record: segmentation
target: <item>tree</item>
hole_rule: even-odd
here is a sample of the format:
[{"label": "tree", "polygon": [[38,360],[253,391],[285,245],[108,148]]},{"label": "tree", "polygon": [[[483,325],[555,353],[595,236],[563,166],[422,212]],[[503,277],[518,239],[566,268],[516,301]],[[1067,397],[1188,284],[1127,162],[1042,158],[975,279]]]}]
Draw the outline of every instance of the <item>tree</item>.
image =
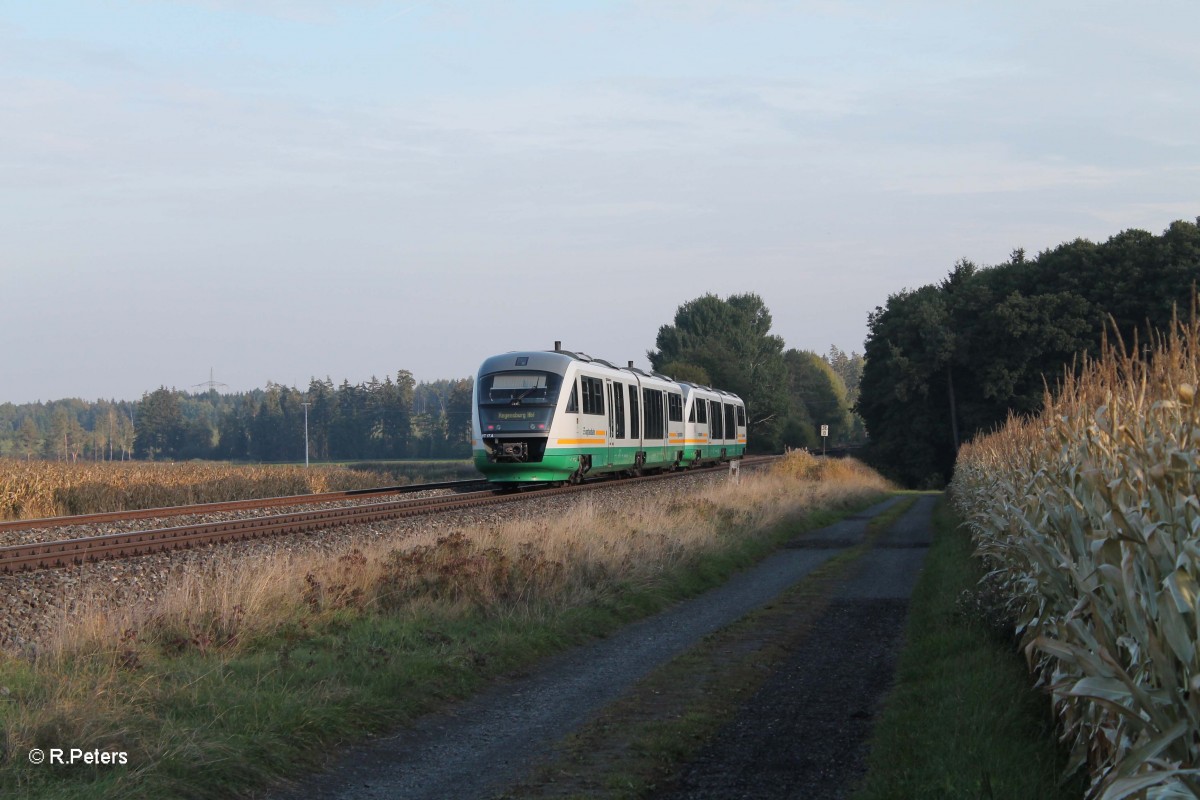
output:
[{"label": "tree", "polygon": [[471,421],[473,409],[472,400],[474,378],[464,378],[452,382],[448,399],[446,414],[447,418],[447,457],[468,458],[471,453]]},{"label": "tree", "polygon": [[177,392],[161,387],[153,392],[144,395],[138,407],[136,431],[134,441],[134,451],[139,456],[152,460],[158,457],[172,458],[176,456],[183,440],[185,428]]},{"label": "tree", "polygon": [[360,386],[349,384],[348,380],[344,380],[337,390],[337,414],[333,421],[329,435],[331,456],[333,459],[360,458],[364,456],[369,429],[365,412],[365,390]]},{"label": "tree", "polygon": [[41,434],[32,416],[25,416],[18,432],[18,444],[19,450],[28,461],[39,450],[41,443]]},{"label": "tree", "polygon": [[697,365],[681,361],[675,361],[663,364],[659,371],[678,381],[685,381],[704,386],[712,386],[712,379],[704,368]]},{"label": "tree", "polygon": [[307,397],[310,404],[309,413],[309,442],[312,459],[327,461],[330,457],[330,426],[337,413],[337,398],[331,378],[327,377],[323,382],[314,378],[310,381]]},{"label": "tree", "polygon": [[72,417],[66,407],[60,404],[54,410],[49,434],[44,441],[44,452],[47,457],[65,461],[72,460],[72,456],[76,449],[76,441],[80,431],[78,421]]},{"label": "tree", "polygon": [[127,413],[121,413],[117,418],[117,442],[122,452],[122,460],[127,460],[131,458],[133,454],[136,436],[136,430],[133,418]]},{"label": "tree", "polygon": [[852,429],[845,388],[840,378],[823,358],[812,352],[790,349],[783,354],[787,368],[789,395],[797,405],[803,408],[815,431],[811,446],[817,446],[820,426],[829,425],[829,438],[834,442],[842,442]]},{"label": "tree", "polygon": [[234,460],[248,459],[250,455],[250,428],[253,417],[253,401],[248,395],[239,395],[237,403],[221,415],[218,425],[218,435],[214,455],[219,459]]},{"label": "tree", "polygon": [[679,306],[672,325],[661,326],[656,341],[657,349],[647,354],[654,369],[664,373],[666,364],[686,364],[699,368],[712,379],[710,385],[736,393],[745,401],[750,429],[750,445],[759,450],[777,450],[789,402],[785,393],[786,369],[783,359],[784,342],[781,337],[771,334],[771,315],[760,297],[754,294],[733,295],[723,300],[715,295],[708,294]]},{"label": "tree", "polygon": [[865,424],[861,416],[854,410],[858,401],[860,384],[865,364],[865,356],[856,352],[846,353],[835,346],[831,345],[829,353],[824,357],[834,371],[842,380],[846,388],[846,399],[850,421],[850,428],[845,435],[843,441],[861,445],[866,439]]},{"label": "tree", "polygon": [[849,405],[853,406],[858,397],[860,383],[865,361],[863,356],[855,351],[848,354],[840,349],[835,345],[831,345],[829,352],[824,359],[843,382],[846,392],[846,398]]},{"label": "tree", "polygon": [[956,339],[949,327],[949,316],[938,287],[930,286],[890,296],[885,308],[878,308],[869,317],[864,369],[856,411],[863,417],[871,440],[870,459],[886,473],[910,485],[935,486],[943,482],[954,458],[956,425],[952,412],[954,383],[950,363]]}]

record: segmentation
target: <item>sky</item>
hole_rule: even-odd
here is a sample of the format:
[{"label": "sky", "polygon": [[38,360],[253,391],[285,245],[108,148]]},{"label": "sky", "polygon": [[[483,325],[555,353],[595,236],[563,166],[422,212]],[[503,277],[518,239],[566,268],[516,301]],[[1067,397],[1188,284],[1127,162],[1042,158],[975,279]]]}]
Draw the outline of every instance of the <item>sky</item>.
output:
[{"label": "sky", "polygon": [[418,380],[466,377],[490,354],[554,345],[640,366],[681,303],[706,295],[759,294],[788,348],[863,351],[869,313],[896,292],[938,281],[963,257],[983,266],[1004,262],[1017,247],[1034,254],[1080,237],[1099,242],[1132,227],[1159,234],[1174,220],[1200,216],[1200,4],[1193,0],[774,2],[766,0],[648,0],[644,2],[325,2],[318,0],[0,2],[0,401],[135,399],[161,386],[190,390],[213,377],[233,392],[279,384],[305,388],[313,377],[356,383],[409,369]]}]

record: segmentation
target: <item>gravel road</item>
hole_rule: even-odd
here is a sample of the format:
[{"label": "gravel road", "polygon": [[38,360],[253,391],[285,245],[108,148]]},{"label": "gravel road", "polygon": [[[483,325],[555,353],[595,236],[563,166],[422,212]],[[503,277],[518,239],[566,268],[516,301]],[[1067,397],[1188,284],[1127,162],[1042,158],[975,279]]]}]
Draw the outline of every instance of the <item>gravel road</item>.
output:
[{"label": "gravel road", "polygon": [[[465,798],[493,796],[522,777],[549,752],[553,744],[654,669],[697,643],[701,638],[773,599],[844,548],[863,541],[868,520],[898,501],[894,497],[854,517],[808,535],[708,593],[625,628],[614,635],[545,662],[530,675],[504,683],[396,735],[347,751],[330,770],[301,780],[288,790],[271,796],[277,800],[308,798]],[[839,731],[827,754],[813,754],[816,772],[800,780],[778,779],[788,797],[795,786],[823,786],[844,780],[843,771],[828,772],[827,763],[841,761],[848,742],[860,744],[890,679],[907,603],[927,545],[932,498],[922,498],[864,558],[862,567],[843,586],[810,641],[819,643],[813,661],[801,652],[746,707],[721,741],[748,737],[795,739],[799,746],[791,754],[747,744],[701,754],[679,787],[681,797],[760,797],[759,788],[738,777],[763,769],[755,758],[774,758],[780,772],[809,757],[802,751]],[[696,787],[720,780],[728,793],[705,793]],[[815,703],[824,707],[796,722],[789,717]],[[801,693],[782,704],[780,694]],[[863,663],[863,674],[846,667]],[[855,700],[848,715],[846,696]],[[782,719],[769,722],[775,710]]]}]

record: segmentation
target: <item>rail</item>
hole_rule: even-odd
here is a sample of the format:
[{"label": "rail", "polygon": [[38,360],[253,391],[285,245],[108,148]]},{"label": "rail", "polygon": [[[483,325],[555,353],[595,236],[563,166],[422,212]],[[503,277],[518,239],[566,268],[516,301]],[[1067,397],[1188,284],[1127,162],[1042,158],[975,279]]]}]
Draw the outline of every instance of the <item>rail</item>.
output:
[{"label": "rail", "polygon": [[[599,480],[574,486],[548,487],[526,492],[479,491],[465,495],[410,499],[246,518],[173,527],[0,547],[0,573],[11,573],[44,568],[57,568],[114,558],[123,558],[207,545],[262,538],[266,536],[305,532],[344,525],[366,523],[564,494],[635,482],[669,479],[681,475],[728,469],[724,464],[680,473],[670,472],[618,481]],[[759,466],[770,461],[772,457],[753,457],[745,460],[746,466]],[[225,510],[262,506],[234,506]]]}]

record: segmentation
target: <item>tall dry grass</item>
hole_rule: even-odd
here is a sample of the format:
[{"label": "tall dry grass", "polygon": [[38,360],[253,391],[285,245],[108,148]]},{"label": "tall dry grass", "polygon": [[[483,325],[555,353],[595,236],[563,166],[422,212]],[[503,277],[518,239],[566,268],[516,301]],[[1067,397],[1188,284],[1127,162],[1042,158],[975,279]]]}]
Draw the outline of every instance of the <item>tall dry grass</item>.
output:
[{"label": "tall dry grass", "polygon": [[1072,765],[1090,768],[1092,797],[1190,797],[1200,793],[1200,612],[1196,611],[1200,563],[1200,406],[1195,395],[1200,379],[1200,324],[1193,313],[1191,322],[1152,342],[1145,360],[1119,346],[1106,348],[1099,360],[1088,361],[1078,377],[1068,376],[1058,396],[1046,398],[1045,412],[1033,419],[1011,419],[1003,430],[962,448],[951,488],[995,581],[1009,599],[1030,664],[1052,691],[1065,736],[1073,748]]},{"label": "tall dry grass", "polygon": [[815,510],[843,507],[894,488],[875,472],[853,460],[818,461],[806,452],[795,452],[768,471],[743,474],[739,482],[724,481],[700,493],[662,488],[662,501],[616,512],[603,510],[587,498],[573,503],[568,514],[414,535],[399,542],[362,544],[335,554],[281,554],[251,561],[223,560],[206,569],[176,576],[153,608],[95,608],[92,613],[63,620],[54,638],[41,649],[43,657],[68,658],[83,652],[109,652],[122,636],[144,643],[184,642],[199,648],[236,649],[242,643],[300,621],[342,612],[393,613],[412,604],[442,603],[492,614],[537,614],[549,604],[557,608],[584,605],[632,588],[648,588],[677,568],[747,538],[765,538],[782,519]]}]

